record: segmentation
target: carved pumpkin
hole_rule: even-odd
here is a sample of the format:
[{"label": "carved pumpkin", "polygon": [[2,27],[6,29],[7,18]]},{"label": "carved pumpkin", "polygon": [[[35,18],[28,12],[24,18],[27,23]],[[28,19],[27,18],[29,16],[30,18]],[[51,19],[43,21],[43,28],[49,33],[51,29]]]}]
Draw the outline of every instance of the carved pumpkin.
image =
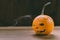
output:
[{"label": "carved pumpkin", "polygon": [[[32,26],[33,30],[37,33],[35,34],[49,34],[53,31],[54,27],[54,23],[53,19],[49,16],[48,15],[44,15],[44,9],[43,7],[42,14],[34,18],[36,19],[33,20]],[[45,3],[45,6],[51,3],[49,1],[46,5]]]}]

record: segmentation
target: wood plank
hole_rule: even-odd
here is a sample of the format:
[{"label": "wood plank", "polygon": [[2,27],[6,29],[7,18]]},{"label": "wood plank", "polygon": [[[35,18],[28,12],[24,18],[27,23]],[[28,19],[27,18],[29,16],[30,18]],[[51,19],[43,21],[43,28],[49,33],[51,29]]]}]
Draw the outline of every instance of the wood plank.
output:
[{"label": "wood plank", "polygon": [[[57,30],[55,29],[50,35],[42,36],[36,35],[34,31],[32,30],[0,30],[0,40],[60,40],[60,30],[59,29]],[[56,28],[58,28],[57,26]]]},{"label": "wood plank", "polygon": [[[13,30],[32,30],[32,27],[30,26],[9,26],[7,27],[0,27],[0,31],[1,29],[4,30],[10,30],[8,29]],[[55,26],[54,29],[60,29],[60,26]]]}]

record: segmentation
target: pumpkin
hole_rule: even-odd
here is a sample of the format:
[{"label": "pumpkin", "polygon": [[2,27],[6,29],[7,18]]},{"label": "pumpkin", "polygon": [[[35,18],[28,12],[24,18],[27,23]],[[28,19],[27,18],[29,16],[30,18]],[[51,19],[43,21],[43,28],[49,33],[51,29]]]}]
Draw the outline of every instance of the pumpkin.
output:
[{"label": "pumpkin", "polygon": [[51,3],[49,2],[45,4],[42,10],[42,11],[41,15],[38,15],[38,16],[34,18],[32,25],[32,27],[36,34],[49,34],[53,31],[54,27],[54,23],[53,19],[49,16],[48,15],[44,15],[44,10],[47,5]]}]

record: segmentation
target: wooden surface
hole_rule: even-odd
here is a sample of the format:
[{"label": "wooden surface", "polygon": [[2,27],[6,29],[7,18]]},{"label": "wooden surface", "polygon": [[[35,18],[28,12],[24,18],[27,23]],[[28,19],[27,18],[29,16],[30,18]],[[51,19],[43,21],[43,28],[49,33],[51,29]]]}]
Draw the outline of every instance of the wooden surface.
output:
[{"label": "wooden surface", "polygon": [[[0,29],[4,30],[8,29],[6,30],[19,30],[17,29],[22,30],[27,30],[25,29],[30,30],[32,30],[32,26],[9,26],[5,27],[0,27]],[[55,26],[54,29],[60,29],[60,26]]]},{"label": "wooden surface", "polygon": [[[21,26],[21,27],[14,27],[14,28],[13,27],[6,27],[6,28],[5,27],[2,27],[0,28],[0,40],[60,40],[60,27],[55,27],[53,31],[50,35],[46,35],[46,36],[40,36],[35,34],[35,32],[32,30],[31,27],[23,27]],[[20,30],[20,29],[22,29]],[[27,29],[25,30],[25,29]],[[4,28],[5,28],[5,29]],[[12,28],[12,29],[11,29]],[[2,30],[1,29],[2,29]],[[13,30],[14,29],[14,30]]]}]

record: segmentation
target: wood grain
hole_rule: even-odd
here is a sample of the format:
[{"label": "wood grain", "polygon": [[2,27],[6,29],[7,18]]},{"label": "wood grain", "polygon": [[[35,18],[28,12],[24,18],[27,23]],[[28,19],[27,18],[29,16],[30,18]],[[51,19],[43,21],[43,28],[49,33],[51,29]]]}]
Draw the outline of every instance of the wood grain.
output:
[{"label": "wood grain", "polygon": [[[15,29],[20,30],[32,30],[32,26],[9,26],[7,27],[0,27],[0,29],[6,29],[10,30],[8,29],[15,30],[13,29],[17,30]],[[55,26],[54,29],[60,29],[60,26]]]},{"label": "wood grain", "polygon": [[[38,35],[37,36],[33,30],[30,30],[33,28],[26,26],[28,27],[21,27],[23,26],[19,27],[15,27],[11,26],[12,27],[0,27],[0,40],[60,40],[60,27],[55,27],[55,28],[51,34],[49,35],[42,36]],[[1,29],[2,29],[2,30],[1,31]],[[7,30],[6,31],[6,29],[7,29]],[[18,29],[19,29],[19,30],[18,31]]]}]

